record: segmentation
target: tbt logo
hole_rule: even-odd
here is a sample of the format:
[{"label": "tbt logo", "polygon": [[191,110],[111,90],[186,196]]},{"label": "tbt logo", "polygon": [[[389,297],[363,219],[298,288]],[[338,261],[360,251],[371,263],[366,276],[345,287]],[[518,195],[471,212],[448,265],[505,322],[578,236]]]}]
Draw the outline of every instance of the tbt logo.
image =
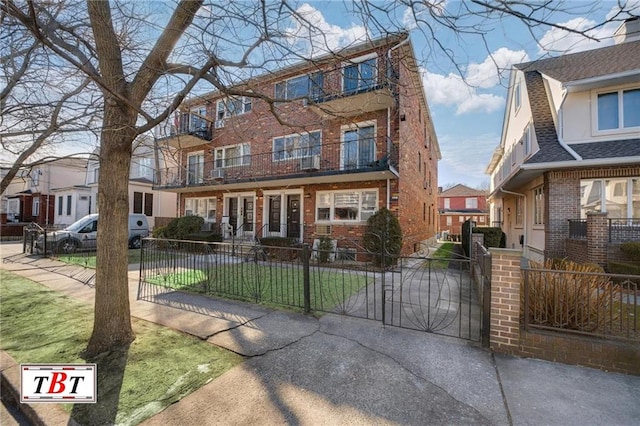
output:
[{"label": "tbt logo", "polygon": [[53,364],[21,364],[21,403],[54,402],[95,403],[97,390],[97,369],[96,364],[73,364],[69,365]]}]

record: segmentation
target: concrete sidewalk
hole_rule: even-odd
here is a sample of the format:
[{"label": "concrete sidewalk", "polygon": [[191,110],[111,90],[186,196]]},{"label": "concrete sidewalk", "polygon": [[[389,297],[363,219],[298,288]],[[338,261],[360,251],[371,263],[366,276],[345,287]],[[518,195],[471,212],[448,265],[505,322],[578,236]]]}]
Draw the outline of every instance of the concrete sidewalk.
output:
[{"label": "concrete sidewalk", "polygon": [[[640,423],[640,378],[536,360],[496,355],[460,340],[440,337],[426,333],[383,326],[378,322],[325,314],[320,318],[277,311],[254,305],[176,293],[158,303],[136,300],[138,270],[130,272],[131,315],[195,335],[212,343],[246,356],[246,361],[145,422],[150,425],[187,424],[388,424],[605,425],[630,425]],[[93,302],[93,288],[67,277],[41,269],[45,260],[24,259],[14,263],[2,263],[1,267],[88,303]],[[22,246],[2,243],[0,251],[4,258],[19,251]],[[55,424],[61,420],[42,418],[44,424]],[[3,375],[8,361],[3,357]]]}]

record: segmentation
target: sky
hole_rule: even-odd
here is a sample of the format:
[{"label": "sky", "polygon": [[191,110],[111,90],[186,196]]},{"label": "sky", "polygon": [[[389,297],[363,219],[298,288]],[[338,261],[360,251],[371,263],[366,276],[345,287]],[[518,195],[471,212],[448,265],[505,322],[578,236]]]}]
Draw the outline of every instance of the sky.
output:
[{"label": "sky", "polygon": [[[484,173],[493,152],[500,142],[510,67],[515,64],[555,55],[561,52],[573,52],[606,46],[613,43],[612,35],[621,22],[611,22],[588,33],[598,41],[547,26],[527,27],[515,18],[506,18],[486,24],[478,19],[472,19],[460,25],[481,25],[485,34],[483,39],[476,34],[463,34],[450,31],[436,24],[426,11],[416,19],[406,10],[402,17],[396,17],[409,29],[413,45],[423,76],[422,80],[442,155],[439,165],[438,186],[449,186],[460,183],[472,187],[488,187],[489,176]],[[350,14],[344,2],[310,2],[301,5],[298,10],[306,10],[309,20],[322,29],[330,43],[344,44],[367,33],[366,27],[353,19],[358,14]],[[612,1],[591,2],[575,0],[563,3],[568,13],[556,13],[545,18],[551,22],[578,30],[590,28],[596,23],[612,17],[617,10],[617,3]],[[460,2],[431,0],[442,10],[434,12],[444,17],[466,5]],[[446,57],[433,38],[452,54],[453,60]],[[640,1],[629,2],[636,14],[640,14]]]},{"label": "sky", "polygon": [[[314,29],[300,21],[276,20],[279,31],[307,41],[295,45],[296,59],[326,53],[326,44],[332,51],[366,38],[379,36],[381,27],[388,31],[408,30],[420,68],[424,88],[442,155],[438,168],[438,185],[447,187],[459,183],[472,187],[488,187],[489,178],[485,170],[493,152],[500,142],[510,67],[515,64],[559,54],[606,46],[613,43],[612,36],[624,16],[616,16],[618,2],[610,0],[552,0],[550,4],[563,10],[539,16],[545,21],[582,31],[615,16],[617,20],[598,27],[588,34],[598,41],[545,25],[528,26],[512,16],[490,21],[474,17],[456,19],[454,30],[441,23],[454,22],[451,18],[466,8],[473,7],[473,3],[450,0],[426,0],[422,2],[405,0],[370,2],[372,15],[364,22],[356,4],[349,1],[300,1],[294,5],[295,9]],[[168,18],[173,4],[161,1],[144,3],[150,7],[167,6],[158,14],[163,20]],[[629,9],[640,16],[640,0],[619,0]],[[251,2],[234,2],[217,6],[239,8],[245,13]],[[200,11],[201,17],[214,16],[213,6]],[[532,2],[523,0],[520,9],[525,12]],[[244,35],[240,31],[227,38],[227,42]],[[71,143],[66,149],[74,151],[79,149]],[[414,9],[406,8],[405,3],[414,3]],[[212,28],[217,20],[209,18]],[[417,6],[430,3],[430,8]],[[156,29],[164,27],[156,22]],[[226,53],[234,52],[227,47]]]}]

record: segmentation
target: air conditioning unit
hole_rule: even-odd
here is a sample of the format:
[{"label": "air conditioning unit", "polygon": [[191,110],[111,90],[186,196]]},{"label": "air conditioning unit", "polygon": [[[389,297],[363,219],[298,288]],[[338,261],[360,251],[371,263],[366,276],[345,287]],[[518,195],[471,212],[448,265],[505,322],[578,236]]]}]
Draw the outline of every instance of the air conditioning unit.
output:
[{"label": "air conditioning unit", "polygon": [[331,235],[332,229],[331,225],[325,224],[316,224],[315,227],[316,234],[320,236],[327,236]]},{"label": "air conditioning unit", "polygon": [[319,170],[320,168],[320,156],[318,155],[315,155],[307,157],[302,157],[300,160],[300,169],[303,170]]},{"label": "air conditioning unit", "polygon": [[216,168],[216,169],[211,170],[210,175],[211,173],[211,178],[215,180],[220,180],[224,179],[224,169],[220,168]]},{"label": "air conditioning unit", "polygon": [[214,128],[219,129],[224,127],[225,125],[225,124],[224,120],[215,120],[214,123]]}]

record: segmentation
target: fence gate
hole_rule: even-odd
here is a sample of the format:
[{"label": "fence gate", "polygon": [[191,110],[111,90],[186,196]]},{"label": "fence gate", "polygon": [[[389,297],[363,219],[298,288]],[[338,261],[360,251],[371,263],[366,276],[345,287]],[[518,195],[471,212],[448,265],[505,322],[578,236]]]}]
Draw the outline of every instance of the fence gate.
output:
[{"label": "fence gate", "polygon": [[390,276],[391,282],[386,284],[384,302],[384,323],[390,325],[440,334],[479,342],[482,338],[482,311],[480,301],[482,296],[478,292],[470,273],[471,260],[460,255],[454,255],[452,259],[443,260],[426,257],[403,258],[401,264]]}]

